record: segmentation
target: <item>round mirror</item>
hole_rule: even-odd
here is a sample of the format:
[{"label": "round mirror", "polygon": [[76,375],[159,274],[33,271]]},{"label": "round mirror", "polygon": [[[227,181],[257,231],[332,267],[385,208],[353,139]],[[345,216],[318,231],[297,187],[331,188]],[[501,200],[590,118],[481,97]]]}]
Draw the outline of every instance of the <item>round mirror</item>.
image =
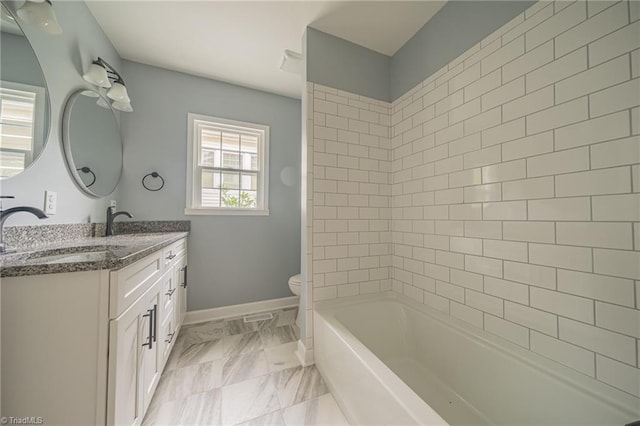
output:
[{"label": "round mirror", "polygon": [[118,183],[122,168],[122,156],[123,152],[119,126],[114,112],[105,98],[97,92],[83,89],[72,94],[67,102],[64,113],[63,134],[63,141],[66,161],[70,172],[79,188],[88,194],[95,197],[103,197],[112,193]]},{"label": "round mirror", "polygon": [[44,148],[49,130],[50,116],[49,96],[40,64],[29,42],[20,28],[14,16],[4,4],[0,4],[0,175],[0,179],[18,175],[35,161]]}]

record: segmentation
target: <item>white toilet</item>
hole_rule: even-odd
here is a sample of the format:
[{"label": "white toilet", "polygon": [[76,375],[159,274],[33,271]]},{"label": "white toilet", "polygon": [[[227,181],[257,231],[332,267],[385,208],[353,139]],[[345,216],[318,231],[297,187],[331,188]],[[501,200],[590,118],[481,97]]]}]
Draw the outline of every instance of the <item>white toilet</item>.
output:
[{"label": "white toilet", "polygon": [[[289,287],[292,293],[297,296],[300,296],[301,292],[301,274],[298,274],[291,277],[290,278],[288,282]],[[296,318],[296,325],[300,326],[300,307],[299,305],[298,312]]]}]

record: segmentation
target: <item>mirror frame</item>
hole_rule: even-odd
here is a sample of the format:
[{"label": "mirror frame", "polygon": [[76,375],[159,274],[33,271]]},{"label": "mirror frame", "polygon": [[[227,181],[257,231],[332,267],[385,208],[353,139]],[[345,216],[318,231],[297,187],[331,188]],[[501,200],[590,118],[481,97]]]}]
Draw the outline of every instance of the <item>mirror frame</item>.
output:
[{"label": "mirror frame", "polygon": [[29,45],[39,67],[44,85],[45,97],[44,103],[45,111],[48,111],[48,117],[45,117],[46,121],[46,128],[44,130],[42,135],[43,139],[42,146],[39,152],[33,156],[32,161],[22,169],[22,171],[13,176],[2,178],[0,176],[0,182],[15,178],[19,176],[38,162],[47,146],[51,137],[52,121],[52,107],[49,86],[42,64],[31,41],[24,30],[20,19],[12,8],[6,2],[2,1],[0,8],[2,8],[15,20],[15,25],[19,28]]},{"label": "mirror frame", "polygon": [[[80,88],[71,93],[65,103],[63,118],[61,139],[63,147],[64,156],[67,169],[70,174],[75,185],[79,189],[85,194],[97,199],[105,198],[114,192],[122,176],[124,155],[122,154],[120,169],[118,176],[117,182],[113,189],[107,194],[102,195],[94,193],[90,188],[84,185],[73,159],[70,136],[71,117],[72,109],[76,99],[86,91],[91,91],[99,95],[108,106],[109,104],[109,110],[113,115],[118,127],[118,132],[120,135],[120,125],[115,112],[107,98],[96,90],[89,88]],[[121,134],[120,137],[120,143],[123,153],[124,149]]]}]

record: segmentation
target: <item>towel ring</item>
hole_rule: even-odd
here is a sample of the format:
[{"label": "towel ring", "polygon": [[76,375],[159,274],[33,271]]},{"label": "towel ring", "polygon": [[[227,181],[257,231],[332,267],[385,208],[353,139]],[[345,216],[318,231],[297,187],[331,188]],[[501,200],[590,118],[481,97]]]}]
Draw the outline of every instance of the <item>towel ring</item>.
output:
[{"label": "towel ring", "polygon": [[[154,172],[149,173],[142,178],[142,183],[143,187],[149,191],[155,192],[160,190],[164,187],[165,183],[165,182],[161,175],[154,171]],[[150,188],[146,185],[145,181],[148,177],[157,178],[161,179],[161,184],[158,188],[154,189]]]},{"label": "towel ring", "polygon": [[92,180],[89,184],[85,185],[87,188],[93,185],[96,181],[96,176],[94,172],[88,167],[84,166],[85,167],[77,168],[76,171],[80,171],[84,173],[90,173],[92,176]]}]

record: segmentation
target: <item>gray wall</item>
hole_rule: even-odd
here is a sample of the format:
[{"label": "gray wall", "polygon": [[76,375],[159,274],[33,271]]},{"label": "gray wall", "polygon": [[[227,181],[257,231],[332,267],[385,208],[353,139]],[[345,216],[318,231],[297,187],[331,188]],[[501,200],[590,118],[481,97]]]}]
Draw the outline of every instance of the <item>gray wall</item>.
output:
[{"label": "gray wall", "polygon": [[[70,223],[93,221],[103,221],[108,199],[96,200],[81,193],[74,184],[65,166],[61,142],[61,122],[66,99],[76,88],[92,87],[82,79],[83,69],[99,55],[119,70],[121,65],[119,56],[83,2],[67,2],[57,1],[53,5],[64,34],[55,36],[45,34],[33,27],[24,25],[23,30],[30,41],[42,66],[49,93],[51,105],[51,124],[47,143],[40,157],[26,171],[15,177],[0,181],[0,192],[4,195],[16,195],[16,200],[4,200],[3,208],[19,205],[44,206],[44,190],[52,190],[58,192],[58,205],[57,214],[45,220],[38,220],[30,215],[15,215],[7,220],[7,225]],[[18,7],[22,2],[8,4],[12,9],[17,3]]]},{"label": "gray wall", "polygon": [[[26,37],[3,31],[0,34],[0,81],[18,83],[44,88],[46,84],[37,59]],[[42,114],[43,119],[42,132],[34,133],[33,148],[34,157],[38,155],[48,135],[44,130],[48,128],[50,120],[49,102],[45,98],[44,110]]]},{"label": "gray wall", "polygon": [[399,50],[391,57],[390,74],[390,98],[394,100],[460,55],[533,4],[536,1],[450,1],[438,11],[438,13],[430,20]]},{"label": "gray wall", "polygon": [[348,91],[372,98],[385,101],[392,101],[389,90],[390,72],[390,57],[339,38],[308,27],[306,32],[307,70],[307,80],[316,83]]},{"label": "gray wall", "polygon": [[342,39],[308,27],[307,32],[307,81],[321,84],[372,98],[390,102],[396,99],[500,27],[532,5],[536,1],[457,1],[451,0],[406,43],[391,57],[376,52]]},{"label": "gray wall", "polygon": [[[189,275],[188,310],[196,310],[291,296],[287,284],[289,276],[299,273],[300,263],[300,183],[287,187],[280,179],[281,170],[292,167],[299,177],[301,134],[301,103],[297,100],[124,60],[124,70],[134,112],[122,116],[122,129],[125,142],[125,163],[118,198],[119,208],[131,212],[137,220],[156,220],[185,219],[193,221],[189,241]],[[270,216],[185,216],[187,133],[187,116],[188,112],[270,125],[269,180]],[[152,171],[158,171],[165,179],[165,187],[159,192],[147,192],[140,183],[142,177]]]},{"label": "gray wall", "polygon": [[43,87],[43,76],[40,70],[40,67],[26,37],[21,36],[3,31],[0,36],[0,77],[2,80]]}]

